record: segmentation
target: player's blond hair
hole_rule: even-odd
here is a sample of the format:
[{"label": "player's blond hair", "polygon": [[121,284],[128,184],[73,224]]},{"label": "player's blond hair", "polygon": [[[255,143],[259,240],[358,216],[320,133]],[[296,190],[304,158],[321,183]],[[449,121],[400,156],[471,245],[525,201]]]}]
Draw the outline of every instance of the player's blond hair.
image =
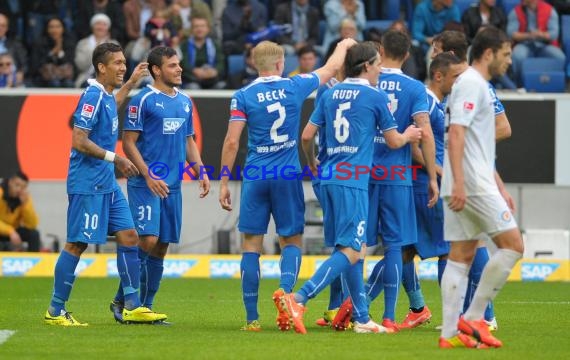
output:
[{"label": "player's blond hair", "polygon": [[271,71],[275,69],[275,64],[279,61],[284,58],[284,51],[282,47],[275,43],[270,41],[261,41],[253,50],[253,60],[256,68],[259,72],[266,71]]}]

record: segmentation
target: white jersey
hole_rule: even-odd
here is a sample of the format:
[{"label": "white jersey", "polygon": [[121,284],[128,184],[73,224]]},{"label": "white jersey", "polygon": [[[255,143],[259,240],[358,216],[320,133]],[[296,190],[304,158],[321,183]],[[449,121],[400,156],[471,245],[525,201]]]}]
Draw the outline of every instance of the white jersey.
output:
[{"label": "white jersey", "polygon": [[496,147],[495,136],[495,116],[493,99],[488,90],[488,82],[482,77],[480,73],[470,66],[466,71],[461,74],[454,84],[446,106],[446,125],[445,142],[444,173],[441,188],[441,196],[450,196],[452,192],[453,176],[449,160],[448,145],[448,132],[450,123],[465,126],[465,142],[463,164],[465,191],[467,196],[494,194],[499,194],[494,176],[495,152]]}]

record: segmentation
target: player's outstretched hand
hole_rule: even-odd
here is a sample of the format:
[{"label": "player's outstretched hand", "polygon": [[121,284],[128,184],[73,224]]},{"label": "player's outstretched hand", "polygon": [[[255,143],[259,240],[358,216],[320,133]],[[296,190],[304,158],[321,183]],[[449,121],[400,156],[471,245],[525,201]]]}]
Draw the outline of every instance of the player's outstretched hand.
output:
[{"label": "player's outstretched hand", "polygon": [[144,77],[149,75],[148,63],[146,62],[140,62],[134,69],[128,81],[132,86],[133,87],[135,87],[138,82]]},{"label": "player's outstretched hand", "polygon": [[165,181],[164,181],[160,179],[154,179],[150,177],[146,179],[146,183],[148,187],[154,195],[158,196],[163,199],[167,197],[169,193],[169,189],[168,186]]},{"label": "player's outstretched hand", "polygon": [[413,124],[412,124],[405,130],[404,134],[410,143],[415,143],[420,141],[422,136],[422,129]]},{"label": "player's outstretched hand", "polygon": [[221,183],[220,185],[219,202],[221,206],[224,210],[230,211],[232,210],[231,199],[231,195],[229,190],[227,184]]},{"label": "player's outstretched hand", "polygon": [[345,38],[336,45],[339,46],[343,46],[347,49],[357,44],[358,42],[355,40],[351,38]]},{"label": "player's outstretched hand", "polygon": [[199,181],[199,188],[201,191],[199,196],[201,197],[199,198],[203,198],[207,196],[210,190],[210,182],[209,178],[207,174],[206,175],[205,173]]},{"label": "player's outstretched hand", "polygon": [[135,165],[128,159],[124,157],[117,155],[116,154],[114,163],[118,170],[127,177],[130,177],[135,176],[139,174],[139,172]]},{"label": "player's outstretched hand", "polygon": [[453,211],[457,212],[462,211],[465,205],[466,199],[465,189],[464,185],[454,182],[452,189],[452,192],[448,206]]},{"label": "player's outstretched hand", "polygon": [[434,181],[430,181],[429,186],[428,193],[429,195],[428,208],[431,208],[435,206],[438,201],[439,197],[439,188],[436,180],[432,180]]}]

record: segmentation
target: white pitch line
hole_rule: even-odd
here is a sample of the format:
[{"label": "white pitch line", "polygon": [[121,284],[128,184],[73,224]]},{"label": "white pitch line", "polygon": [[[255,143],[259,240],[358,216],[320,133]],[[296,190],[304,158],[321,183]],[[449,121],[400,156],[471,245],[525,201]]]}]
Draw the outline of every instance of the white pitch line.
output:
[{"label": "white pitch line", "polygon": [[496,303],[513,304],[535,304],[560,305],[570,305],[570,301],[496,301]]},{"label": "white pitch line", "polygon": [[16,331],[14,330],[0,330],[0,345],[7,341],[10,337],[16,333]]}]

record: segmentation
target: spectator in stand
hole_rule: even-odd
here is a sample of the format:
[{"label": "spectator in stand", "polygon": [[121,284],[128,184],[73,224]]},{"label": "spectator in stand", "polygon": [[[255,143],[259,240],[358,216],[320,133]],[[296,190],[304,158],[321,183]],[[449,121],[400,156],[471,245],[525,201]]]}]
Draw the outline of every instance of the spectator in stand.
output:
[{"label": "spectator in stand", "polygon": [[10,53],[0,53],[0,88],[12,88],[21,86],[21,81],[18,80],[17,69],[13,57]]},{"label": "spectator in stand", "polygon": [[317,65],[318,57],[317,53],[313,47],[308,45],[301,48],[297,53],[298,60],[299,66],[294,70],[287,75],[287,77],[292,77],[298,74],[306,74],[310,73],[315,69]]},{"label": "spectator in stand", "polygon": [[87,80],[95,75],[95,70],[92,64],[92,55],[96,46],[102,43],[111,42],[118,44],[116,40],[112,39],[110,35],[111,20],[106,14],[96,14],[91,18],[90,23],[92,31],[91,35],[79,41],[75,50],[75,56],[74,60],[78,73],[75,83],[75,87],[84,87]]},{"label": "spectator in stand", "polygon": [[153,14],[152,16],[145,25],[144,35],[150,42],[149,50],[155,47],[160,46],[172,47],[174,48],[178,46],[179,40],[176,29],[170,20],[169,11],[165,4],[161,4],[156,6],[153,10]]},{"label": "spectator in stand", "polygon": [[22,242],[28,243],[28,251],[37,252],[40,250],[40,238],[39,233],[36,228],[38,224],[38,217],[33,205],[31,197],[28,191],[28,178],[23,172],[18,172],[9,178],[2,180],[0,187],[0,250],[13,250],[17,251],[22,250]]},{"label": "spectator in stand", "polygon": [[53,0],[28,0],[24,1],[19,1],[24,11],[26,22],[24,26],[25,37],[24,41],[29,50],[41,37],[47,21],[52,18],[61,15],[66,23],[71,25],[73,22],[71,1]]},{"label": "spectator in stand", "polygon": [[362,40],[363,36],[362,32],[366,25],[365,9],[361,0],[328,0],[324,6],[324,12],[326,23],[325,31],[322,48],[327,50],[332,41],[340,36],[339,30],[343,19],[350,18],[355,22],[357,29],[355,40]]},{"label": "spectator in stand", "polygon": [[496,0],[480,0],[479,3],[468,8],[462,15],[462,19],[461,19],[467,39],[471,43],[481,26],[491,25],[501,30],[506,32],[507,18],[501,6],[496,6]]},{"label": "spectator in stand", "polygon": [[356,22],[351,18],[344,18],[340,23],[339,31],[340,37],[332,41],[329,45],[323,63],[325,63],[335,50],[337,44],[344,39],[351,38],[355,39],[357,35],[358,31]]},{"label": "spectator in stand", "polygon": [[207,18],[211,29],[213,24],[212,12],[208,4],[201,0],[174,0],[170,8],[170,18],[178,33],[179,38],[189,37],[191,33],[191,17],[194,15],[199,14]]},{"label": "spectator in stand", "polygon": [[222,17],[222,31],[223,41],[222,45],[224,54],[243,54],[246,47],[246,38],[248,34],[259,31],[267,26],[267,11],[265,5],[256,0],[236,0],[233,2],[229,2],[223,12]]},{"label": "spectator in stand", "polygon": [[55,17],[48,20],[43,36],[32,49],[32,53],[30,70],[34,85],[40,87],[58,87],[70,88],[74,86],[74,54],[76,42],[73,37],[69,35],[65,28],[65,25],[62,19]]},{"label": "spectator in stand", "polygon": [[512,60],[512,66],[515,79],[519,86],[522,86],[521,69],[523,60],[530,57],[546,57],[559,59],[565,61],[566,57],[559,47],[558,39],[559,37],[559,18],[555,9],[549,4],[542,0],[522,0],[509,14],[507,28],[507,32],[515,44],[513,49]]},{"label": "spectator in stand", "polygon": [[454,4],[453,0],[424,0],[416,6],[413,16],[412,29],[413,44],[420,47],[426,54],[432,43],[434,35],[443,31],[446,23],[450,21],[461,22],[461,15],[458,7]]},{"label": "spectator in stand", "polygon": [[9,26],[8,33],[19,40],[22,40],[24,36],[24,22],[23,7],[20,1],[8,0],[0,0],[0,13],[5,15],[11,20]]},{"label": "spectator in stand", "polygon": [[126,46],[127,38],[125,31],[125,18],[123,11],[122,1],[118,0],[85,0],[83,1],[77,1],[76,14],[74,17],[74,32],[77,38],[81,39],[90,35],[91,31],[90,25],[90,19],[96,14],[101,13],[106,14],[110,18],[113,25],[111,29],[111,37],[119,42],[122,46]]},{"label": "spectator in stand", "polygon": [[256,69],[254,64],[252,52],[252,48],[246,48],[244,55],[245,68],[239,73],[235,74],[231,74],[228,78],[228,89],[239,89],[247,85],[253,81],[258,77],[258,73]]},{"label": "spectator in stand", "polygon": [[204,16],[197,14],[191,18],[192,36],[181,44],[182,58],[181,64],[183,69],[182,77],[183,83],[183,87],[189,89],[223,89],[227,83],[223,80],[225,71],[224,67],[225,59],[220,47],[216,42],[209,34],[211,29],[208,19]]},{"label": "spectator in stand", "polygon": [[291,55],[297,53],[302,47],[309,46],[314,47],[317,43],[319,39],[319,10],[309,4],[309,0],[292,0],[288,2],[279,4],[276,9],[273,21],[277,24],[292,24],[292,32],[281,36],[276,39],[277,43],[283,46],[286,55]]},{"label": "spectator in stand", "polygon": [[14,62],[15,60],[15,67],[17,70],[17,76],[16,83],[20,84],[23,83],[24,78],[24,74],[27,69],[27,52],[23,45],[19,41],[12,37],[8,36],[9,22],[9,18],[5,15],[0,13],[0,53],[5,53],[7,52],[11,54]]}]

